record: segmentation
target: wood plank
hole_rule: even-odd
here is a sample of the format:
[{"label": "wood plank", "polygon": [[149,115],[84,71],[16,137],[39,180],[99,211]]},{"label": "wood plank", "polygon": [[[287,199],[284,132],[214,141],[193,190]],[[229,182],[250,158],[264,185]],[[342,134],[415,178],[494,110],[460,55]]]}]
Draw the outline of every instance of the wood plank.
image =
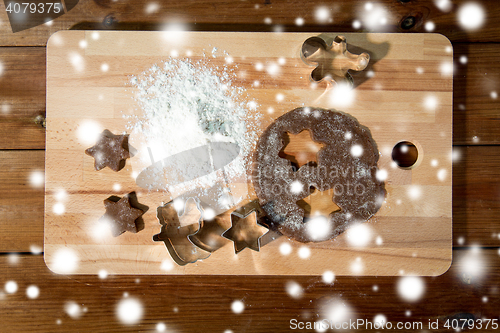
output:
[{"label": "wood plank", "polygon": [[469,146],[465,147],[455,147],[454,151],[457,155],[457,159],[454,163],[453,170],[453,224],[454,244],[459,246],[463,244],[485,246],[498,246],[500,242],[500,230],[498,225],[500,209],[500,146]]},{"label": "wood plank", "polygon": [[43,119],[45,112],[45,48],[13,47],[9,48],[3,47],[0,51],[0,62],[2,70],[0,77],[0,138],[0,149],[43,149],[45,145],[45,131],[40,123]]},{"label": "wood plank", "polygon": [[[485,42],[500,41],[498,30],[498,21],[500,10],[494,1],[479,1],[486,14],[486,22],[478,29],[466,31],[457,24],[457,12],[467,0],[454,1],[449,10],[441,11],[432,0],[403,2],[390,0],[381,0],[370,10],[366,10],[365,0],[340,0],[328,6],[332,20],[318,21],[315,17],[317,8],[326,5],[322,1],[270,1],[229,3],[221,0],[214,0],[175,2],[164,2],[156,7],[146,0],[121,1],[95,0],[93,1],[80,1],[75,8],[52,22],[13,34],[8,22],[4,4],[0,4],[0,21],[4,22],[0,28],[0,46],[44,46],[49,36],[56,31],[73,28],[81,29],[160,30],[169,24],[184,24],[189,30],[210,31],[272,31],[276,29],[287,31],[332,31],[353,32],[357,31],[412,32],[425,32],[425,22],[432,21],[436,25],[435,32],[443,33],[453,41],[480,41]],[[385,25],[372,28],[366,22],[379,8],[383,8],[383,16],[387,21]],[[415,26],[407,30],[401,28],[403,22],[409,15],[415,18]],[[357,30],[352,27],[355,20],[365,23]],[[304,25],[297,26],[295,22],[298,16],[304,19]],[[272,24],[265,24],[269,18]]]},{"label": "wood plank", "polygon": [[[470,245],[491,246],[498,246],[499,242],[498,216],[500,212],[500,204],[497,199],[500,191],[500,146],[471,146],[469,147],[455,147],[461,157],[454,163],[453,174],[453,239],[455,248]],[[43,218],[44,196],[42,189],[34,189],[29,184],[29,178],[32,170],[44,170],[44,151],[1,151],[0,187],[3,189],[0,193],[0,222],[0,252],[22,252],[29,251],[32,244],[40,246],[43,244]]]},{"label": "wood plank", "polygon": [[[8,263],[13,258],[6,256],[0,257],[0,270],[3,278],[1,282],[15,281],[19,287],[16,293],[1,295],[2,309],[1,313],[2,329],[9,332],[72,332],[80,331],[119,332],[156,331],[157,323],[164,323],[170,332],[202,332],[208,327],[211,332],[239,331],[252,332],[277,332],[290,330],[290,320],[314,322],[335,314],[335,305],[340,305],[340,309],[348,309],[352,317],[371,322],[376,315],[383,314],[394,326],[398,322],[422,322],[426,329],[430,320],[439,322],[439,329],[431,332],[450,332],[443,327],[446,319],[467,316],[476,319],[483,318],[498,319],[498,309],[500,303],[495,286],[500,282],[500,259],[496,249],[486,250],[454,250],[454,262],[449,271],[440,277],[418,279],[423,283],[424,293],[414,302],[405,301],[397,290],[401,277],[336,277],[334,284],[325,284],[320,276],[296,277],[279,277],[267,276],[254,278],[230,276],[170,276],[167,281],[163,276],[110,276],[102,280],[96,275],[69,277],[54,274],[47,269],[41,256],[19,255],[17,264]],[[130,299],[138,300],[143,310],[143,316],[136,324],[126,325],[121,323],[117,315],[117,307],[126,292]],[[291,283],[297,283],[302,293],[299,297],[291,297],[287,292],[287,286]],[[35,300],[26,297],[26,288],[32,285],[38,286],[40,294]],[[73,313],[79,314],[79,318],[71,318],[64,309],[71,301],[77,305]],[[244,302],[244,311],[238,314],[232,312],[231,307],[235,300]],[[353,331],[372,331],[363,326]],[[348,321],[351,316],[341,317]],[[472,260],[476,268],[471,269]]]},{"label": "wood plank", "polygon": [[44,168],[44,160],[45,152],[42,150],[13,150],[9,151],[0,151],[0,252],[23,252],[30,251],[30,247],[34,245],[39,247],[43,247],[43,224],[44,192],[43,179],[41,186],[34,186],[31,181],[33,172],[37,172],[35,175],[43,174]]},{"label": "wood plank", "polygon": [[500,51],[500,44],[484,44],[480,43],[464,44],[454,44],[454,61],[455,65],[454,82],[454,105],[453,122],[454,144],[500,144],[500,99],[498,95],[500,91],[500,64],[497,59]]}]

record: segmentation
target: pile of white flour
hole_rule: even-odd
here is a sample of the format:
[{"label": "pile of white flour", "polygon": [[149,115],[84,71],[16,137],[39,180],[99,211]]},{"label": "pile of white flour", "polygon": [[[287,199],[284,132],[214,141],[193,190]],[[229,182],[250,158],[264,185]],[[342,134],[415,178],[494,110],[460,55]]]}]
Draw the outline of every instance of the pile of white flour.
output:
[{"label": "pile of white flour", "polygon": [[[130,116],[128,128],[141,133],[149,147],[161,151],[161,155],[165,157],[213,142],[223,141],[237,143],[240,149],[240,156],[223,170],[227,181],[245,174],[249,155],[256,143],[258,130],[256,124],[260,114],[255,111],[257,104],[247,98],[244,88],[235,86],[232,82],[236,77],[235,72],[225,66],[221,67],[214,66],[209,59],[198,61],[172,58],[158,65],[154,65],[142,74],[131,78],[130,83],[137,90],[136,99],[142,110],[136,115]],[[198,186],[209,186],[216,181],[215,175],[208,175],[186,185],[185,191],[192,190]]]}]

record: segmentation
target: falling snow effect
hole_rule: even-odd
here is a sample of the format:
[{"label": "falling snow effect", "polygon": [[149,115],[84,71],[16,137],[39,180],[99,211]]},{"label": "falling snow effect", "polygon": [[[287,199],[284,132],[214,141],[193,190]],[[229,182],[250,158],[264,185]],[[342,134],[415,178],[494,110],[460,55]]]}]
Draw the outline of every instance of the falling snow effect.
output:
[{"label": "falling snow effect", "polygon": [[45,180],[45,176],[43,171],[41,171],[35,170],[37,171],[32,171],[30,174],[29,180],[30,184],[33,188],[40,188],[44,186]]},{"label": "falling snow effect", "polygon": [[286,283],[286,290],[289,296],[293,298],[298,299],[302,297],[303,293],[303,288],[298,283],[293,281],[290,281]]},{"label": "falling snow effect", "polygon": [[354,247],[364,247],[368,245],[371,240],[372,236],[372,231],[370,227],[365,223],[363,224],[358,224],[353,226],[347,230],[347,240],[349,244]]},{"label": "falling snow effect", "polygon": [[52,210],[54,214],[59,215],[65,214],[64,213],[65,211],[65,207],[63,203],[59,202],[55,204],[54,205]]},{"label": "falling snow effect", "polygon": [[453,75],[454,68],[452,62],[443,62],[442,64],[441,62],[440,69],[441,75],[445,77],[449,77]]},{"label": "falling snow effect", "polygon": [[306,231],[310,238],[314,241],[321,241],[329,239],[331,234],[331,224],[328,218],[322,215],[318,215],[313,217],[306,222]]},{"label": "falling snow effect", "polygon": [[326,7],[317,7],[314,13],[315,18],[318,23],[327,23],[332,22],[330,10]]},{"label": "falling snow effect", "polygon": [[71,65],[72,65],[76,72],[83,72],[85,69],[85,63],[84,59],[80,53],[76,52],[70,52],[68,56],[69,61]]},{"label": "falling snow effect", "polygon": [[186,31],[188,31],[190,27],[177,23],[170,23],[172,24],[168,24],[162,28],[162,39],[170,45],[182,45],[186,40],[185,35],[186,37]]},{"label": "falling snow effect", "polygon": [[387,170],[383,169],[378,169],[376,173],[376,176],[377,180],[381,181],[385,181],[387,179],[388,175],[388,174]]},{"label": "falling snow effect", "polygon": [[111,237],[111,232],[112,226],[111,228],[112,223],[107,217],[103,217],[94,223],[92,223],[89,232],[89,234],[95,242],[100,243],[104,243],[108,239]]},{"label": "falling snow effect", "polygon": [[64,309],[68,316],[69,316],[73,319],[77,319],[81,317],[84,314],[80,305],[73,301],[68,301],[70,302],[66,302],[64,306]]},{"label": "falling snow effect", "polygon": [[459,162],[461,160],[462,154],[460,148],[455,147],[451,150],[450,154],[450,158],[453,163]]},{"label": "falling snow effect", "polygon": [[481,279],[485,275],[486,271],[487,264],[481,250],[478,246],[474,246],[467,250],[459,259],[458,257],[457,263],[461,268],[460,274],[462,279],[464,277],[471,280],[471,283]]},{"label": "falling snow effect", "polygon": [[63,201],[67,200],[68,196],[68,194],[65,189],[60,189],[56,191],[55,195],[55,199],[58,201]]},{"label": "falling snow effect", "polygon": [[308,259],[310,257],[311,253],[310,249],[308,247],[304,246],[303,246],[298,250],[298,254],[301,259]]},{"label": "falling snow effect", "polygon": [[31,245],[30,246],[30,251],[33,255],[37,255],[41,254],[43,249],[42,248],[42,247],[38,245],[33,244]]},{"label": "falling snow effect", "polygon": [[425,97],[423,103],[424,108],[428,111],[435,111],[437,108],[439,104],[439,102],[436,96],[432,95],[429,95]]},{"label": "falling snow effect", "polygon": [[388,13],[383,6],[376,4],[374,5],[373,3],[367,2],[364,7],[364,12],[362,12],[363,17],[362,18],[363,25],[369,29],[374,31],[381,30],[384,28],[390,18]]},{"label": "falling snow effect", "polygon": [[279,250],[281,254],[286,256],[290,254],[291,254],[292,250],[292,246],[288,243],[284,243],[280,245]]},{"label": "falling snow effect", "polygon": [[458,17],[459,24],[463,29],[471,31],[479,29],[483,25],[485,18],[485,13],[483,8],[477,3],[470,2],[463,5],[459,8],[457,13]]},{"label": "falling snow effect", "polygon": [[147,4],[145,8],[145,13],[148,14],[153,14],[159,11],[160,7],[161,6],[157,3],[155,2],[151,2]]},{"label": "falling snow effect", "polygon": [[355,157],[359,157],[363,154],[363,150],[362,146],[358,145],[353,145],[351,148],[351,155]]},{"label": "falling snow effect", "polygon": [[382,314],[377,314],[373,319],[373,323],[378,325],[375,327],[384,327],[387,322],[387,320],[386,316]]},{"label": "falling snow effect", "polygon": [[331,271],[325,271],[322,275],[322,281],[327,284],[330,284],[334,282],[335,278],[335,274]]},{"label": "falling snow effect", "polygon": [[13,294],[17,292],[18,288],[18,286],[16,282],[14,281],[9,281],[5,283],[4,289],[7,294]]},{"label": "falling snow effect", "polygon": [[11,109],[11,105],[8,103],[2,103],[1,105],[1,109],[2,113],[7,114],[9,113]]},{"label": "falling snow effect", "polygon": [[431,32],[435,30],[435,24],[431,21],[427,21],[425,25],[425,29],[427,32]]},{"label": "falling snow effect", "polygon": [[355,89],[348,83],[341,82],[334,86],[330,91],[330,103],[333,107],[342,108],[349,107],[354,103],[356,94],[355,93]]},{"label": "falling snow effect", "polygon": [[137,324],[141,320],[143,316],[143,305],[138,299],[125,297],[125,298],[119,301],[116,308],[116,315],[119,320],[122,324],[129,325]]},{"label": "falling snow effect", "polygon": [[400,297],[409,302],[415,302],[421,299],[425,291],[425,287],[423,279],[419,277],[413,276],[406,276],[401,278],[400,278],[397,284],[397,290]]},{"label": "falling snow effect", "polygon": [[11,265],[15,265],[19,264],[20,260],[20,255],[17,253],[9,253],[7,259],[8,257],[8,263]]},{"label": "falling snow effect", "polygon": [[437,176],[438,180],[443,181],[445,181],[447,178],[447,170],[445,169],[441,169],[437,172]]},{"label": "falling snow effect", "polygon": [[239,314],[243,312],[245,307],[244,303],[238,299],[231,304],[231,309],[235,314]]},{"label": "falling snow effect", "polygon": [[206,208],[203,212],[202,216],[203,220],[208,221],[210,221],[214,219],[216,215],[215,211],[214,210],[210,208]]},{"label": "falling snow effect", "polygon": [[108,272],[106,270],[102,269],[100,271],[99,269],[98,276],[101,279],[106,279],[108,276]]},{"label": "falling snow effect", "polygon": [[77,138],[80,143],[85,146],[92,145],[96,143],[100,135],[104,129],[101,124],[94,120],[82,120],[79,125],[76,132]]},{"label": "falling snow effect", "polygon": [[408,196],[411,200],[417,200],[421,197],[422,193],[422,190],[420,186],[416,185],[410,185],[408,188],[407,192]]},{"label": "falling snow effect", "polygon": [[78,268],[79,260],[77,253],[73,250],[68,248],[59,248],[54,254],[52,260],[52,264],[48,266],[56,273],[63,274],[69,274],[74,272]]},{"label": "falling snow effect", "polygon": [[31,299],[35,299],[39,297],[40,292],[38,287],[34,285],[31,285],[27,287],[26,292],[27,297]]},{"label": "falling snow effect", "polygon": [[437,8],[444,12],[449,12],[452,8],[453,6],[451,0],[434,0],[434,3]]},{"label": "falling snow effect", "polygon": [[339,299],[334,299],[323,306],[323,316],[334,324],[339,323],[349,322],[349,319],[352,319],[353,315],[353,311],[349,305],[345,302]]},{"label": "falling snow effect", "polygon": [[350,264],[351,273],[355,275],[359,275],[363,273],[364,267],[364,265],[361,258],[359,257],[358,257]]}]

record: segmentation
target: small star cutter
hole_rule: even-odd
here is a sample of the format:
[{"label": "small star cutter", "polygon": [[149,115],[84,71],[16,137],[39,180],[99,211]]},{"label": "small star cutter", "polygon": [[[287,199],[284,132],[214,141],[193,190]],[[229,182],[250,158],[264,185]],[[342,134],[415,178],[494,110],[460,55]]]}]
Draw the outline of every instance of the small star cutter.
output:
[{"label": "small star cutter", "polygon": [[309,38],[302,44],[301,53],[301,58],[307,64],[316,66],[311,73],[311,78],[314,82],[318,82],[324,79],[338,83],[345,82],[353,86],[354,82],[349,70],[360,71],[364,70],[368,65],[370,58],[369,54],[365,52],[358,55],[350,52],[347,49],[346,37],[339,35],[334,38],[331,42],[326,41],[328,40],[321,35]]},{"label": "small star cutter", "polygon": [[[260,251],[262,237],[269,233],[269,227],[263,221],[263,211],[257,201],[253,201],[248,204],[239,208],[231,213],[231,227],[222,234],[222,236],[234,242],[235,255],[247,248],[257,251]],[[247,221],[252,218],[255,221]]]},{"label": "small star cutter", "polygon": [[95,159],[94,164],[95,171],[99,171],[103,169],[107,166],[113,171],[117,172],[124,168],[126,159],[130,158],[130,154],[128,140],[128,134],[120,135],[116,135],[106,129],[100,135],[95,145],[85,150],[85,153]]},{"label": "small star cutter", "polygon": [[184,202],[183,208],[180,211],[175,208],[175,200],[162,205],[157,208],[157,217],[161,227],[161,232],[153,236],[153,241],[163,241],[168,251],[172,258],[178,265],[183,266],[209,257],[210,253],[192,243],[188,236],[196,234],[201,227],[202,211],[198,201],[191,197]]}]

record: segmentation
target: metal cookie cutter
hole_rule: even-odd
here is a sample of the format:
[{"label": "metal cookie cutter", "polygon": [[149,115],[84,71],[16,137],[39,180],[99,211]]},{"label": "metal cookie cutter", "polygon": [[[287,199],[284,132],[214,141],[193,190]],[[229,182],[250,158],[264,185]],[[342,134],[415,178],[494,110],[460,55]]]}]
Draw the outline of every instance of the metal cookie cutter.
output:
[{"label": "metal cookie cutter", "polygon": [[331,42],[322,36],[309,37],[303,44],[301,51],[301,57],[305,63],[316,66],[311,75],[311,79],[316,82],[326,79],[334,81],[338,83],[342,82],[346,82],[353,85],[353,79],[348,70],[360,71],[365,69],[369,63],[370,57],[368,53],[364,52],[358,55],[352,53],[347,50],[346,38],[343,36],[336,36]]},{"label": "metal cookie cutter", "polygon": [[201,224],[202,213],[198,203],[195,199],[189,198],[184,204],[181,215],[174,207],[174,200],[157,208],[157,217],[161,226],[161,232],[153,236],[153,241],[163,241],[169,252],[173,260],[179,265],[183,266],[189,263],[193,263],[199,260],[205,259],[210,256],[210,252],[204,250],[196,246],[190,241],[189,236],[195,234],[201,228]]},{"label": "metal cookie cutter", "polygon": [[260,251],[261,246],[263,246],[281,235],[280,233],[272,230],[263,210],[256,199],[255,200],[239,208],[231,213],[231,228],[224,232],[222,236],[233,241],[236,255],[245,248],[249,248],[255,251]]}]

